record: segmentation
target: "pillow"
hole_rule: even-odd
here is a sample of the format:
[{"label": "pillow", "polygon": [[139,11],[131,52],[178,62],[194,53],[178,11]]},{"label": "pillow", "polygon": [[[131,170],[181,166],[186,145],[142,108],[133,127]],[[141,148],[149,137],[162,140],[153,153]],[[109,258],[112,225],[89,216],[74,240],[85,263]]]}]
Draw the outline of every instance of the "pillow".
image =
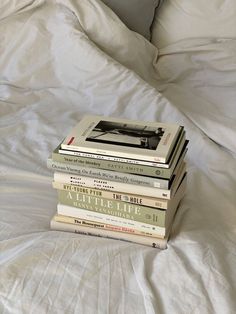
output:
[{"label": "pillow", "polygon": [[102,0],[107,6],[111,8],[114,12],[122,21],[128,27],[132,30],[139,33],[144,36],[148,39],[150,39],[150,28],[152,24],[156,9],[159,5],[162,0]]},{"label": "pillow", "polygon": [[156,13],[152,29],[152,43],[159,48],[162,48],[168,45],[184,39],[195,38],[236,38],[236,0],[212,0],[208,1],[204,0],[165,0],[160,9]]}]

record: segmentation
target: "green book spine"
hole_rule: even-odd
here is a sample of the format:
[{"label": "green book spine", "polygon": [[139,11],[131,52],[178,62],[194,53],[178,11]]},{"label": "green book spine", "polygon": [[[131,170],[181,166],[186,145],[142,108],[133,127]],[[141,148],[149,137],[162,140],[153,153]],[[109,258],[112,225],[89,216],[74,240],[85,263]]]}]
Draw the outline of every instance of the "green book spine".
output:
[{"label": "green book spine", "polygon": [[91,211],[96,211],[101,212],[108,215],[124,218],[139,222],[157,226],[161,227],[165,227],[165,221],[166,211],[149,207],[128,203],[120,201],[110,200],[100,197],[69,191],[58,190],[58,197],[59,203],[70,206],[75,207],[82,208]]},{"label": "green book spine", "polygon": [[166,179],[170,179],[174,169],[172,168],[160,168],[142,165],[137,165],[112,161],[94,159],[90,158],[74,156],[72,155],[68,155],[60,154],[55,150],[52,154],[52,160],[58,162],[70,164],[75,165],[75,164],[86,167],[98,168],[106,170],[111,170],[119,172],[135,174],[162,178]]}]

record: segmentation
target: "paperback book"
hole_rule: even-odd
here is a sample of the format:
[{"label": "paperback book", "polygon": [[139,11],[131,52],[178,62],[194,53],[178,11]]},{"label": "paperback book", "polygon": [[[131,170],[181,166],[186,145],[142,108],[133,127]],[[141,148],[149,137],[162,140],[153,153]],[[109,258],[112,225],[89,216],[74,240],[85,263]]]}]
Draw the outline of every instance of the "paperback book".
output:
[{"label": "paperback book", "polygon": [[170,180],[167,179],[151,177],[140,175],[125,173],[114,171],[102,169],[91,168],[77,165],[78,164],[68,164],[60,162],[54,161],[50,158],[48,158],[47,163],[48,168],[58,172],[62,172],[84,176],[92,177],[96,178],[124,183],[136,185],[155,187],[165,189],[169,189],[171,183],[174,177],[175,173],[174,172]]},{"label": "paperback book", "polygon": [[112,156],[161,163],[168,163],[172,151],[177,141],[179,134],[183,131],[183,127],[173,124],[167,124],[155,122],[129,121],[131,120],[97,116],[89,115],[83,118],[71,131],[62,143],[60,148],[67,150],[98,154],[99,155]]},{"label": "paperback book", "polygon": [[124,192],[132,194],[139,195],[154,197],[168,199],[170,199],[175,192],[176,188],[178,187],[179,181],[183,176],[185,172],[185,163],[183,162],[179,170],[179,174],[176,175],[170,188],[171,189],[159,189],[159,188],[137,185],[128,184],[114,181],[97,179],[97,178],[75,175],[59,172],[54,172],[54,181],[64,183],[94,188],[105,190],[112,191]]},{"label": "paperback book", "polygon": [[51,229],[126,241],[163,249],[167,247],[167,243],[175,215],[186,190],[186,164],[184,160],[187,151],[188,141],[183,126],[169,123],[137,121],[124,119],[92,115],[86,115],[69,133],[53,152],[47,163],[48,168],[54,170],[52,186],[57,190],[58,198],[57,212],[51,220]]},{"label": "paperback book", "polygon": [[54,219],[52,219],[50,224],[52,230],[71,232],[77,233],[83,235],[95,236],[105,238],[119,240],[128,242],[135,243],[152,247],[162,249],[166,249],[167,247],[167,238],[153,238],[144,236],[134,235],[136,234],[123,233],[111,230],[107,230],[78,225],[63,223],[64,222],[59,222]]},{"label": "paperback book", "polygon": [[53,219],[58,222],[64,222],[62,223],[72,224],[90,227],[119,232],[128,233],[137,235],[153,237],[153,234],[149,232],[143,232],[139,230],[133,228],[127,227],[123,227],[107,224],[105,223],[92,221],[66,216],[56,214]]},{"label": "paperback book", "polygon": [[180,184],[173,198],[171,206],[165,211],[161,211],[163,212],[162,216],[163,222],[161,226],[156,223],[154,223],[149,220],[149,223],[133,220],[131,215],[125,217],[122,213],[118,211],[114,211],[108,208],[95,206],[93,207],[88,205],[86,208],[81,208],[67,205],[59,203],[57,207],[57,213],[60,215],[67,216],[84,220],[92,221],[100,223],[106,223],[106,224],[135,229],[143,232],[148,233],[155,237],[159,237],[164,238],[168,233],[170,229],[173,219],[175,213],[181,200],[184,195],[186,186],[186,174]]},{"label": "paperback book", "polygon": [[61,190],[70,191],[74,192],[83,193],[88,195],[92,195],[97,196],[111,200],[116,200],[134,204],[163,209],[168,209],[173,199],[169,200],[158,198],[148,197],[137,195],[125,193],[117,192],[110,191],[85,187],[53,181],[52,184],[54,189]]},{"label": "paperback book", "polygon": [[52,161],[58,162],[70,165],[76,165],[93,168],[109,170],[115,171],[123,173],[135,174],[154,177],[159,178],[170,179],[176,166],[180,159],[183,159],[187,151],[188,140],[186,140],[176,153],[174,159],[169,168],[161,168],[134,164],[124,163],[120,162],[95,159],[92,158],[80,157],[73,155],[59,154],[59,147],[56,148],[52,154]]}]

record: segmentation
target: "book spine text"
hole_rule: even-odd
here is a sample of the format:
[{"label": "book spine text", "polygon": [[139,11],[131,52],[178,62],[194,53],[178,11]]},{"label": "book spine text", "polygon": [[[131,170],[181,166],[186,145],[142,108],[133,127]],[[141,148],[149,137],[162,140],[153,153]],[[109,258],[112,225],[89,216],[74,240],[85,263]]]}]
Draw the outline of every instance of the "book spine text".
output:
[{"label": "book spine text", "polygon": [[60,203],[66,205],[75,207],[82,208],[92,211],[101,212],[109,215],[116,216],[141,222],[161,227],[165,227],[165,221],[166,211],[149,207],[141,206],[124,202],[117,201],[80,193],[60,190],[58,190],[58,199]]},{"label": "book spine text", "polygon": [[167,209],[169,204],[171,201],[159,198],[155,198],[135,195],[126,193],[122,193],[98,189],[94,189],[86,187],[82,187],[77,185],[67,184],[59,182],[54,181],[52,184],[55,189],[75,192],[79,193],[83,193],[88,195],[92,195],[109,199],[114,200],[126,202],[139,205],[163,209]]},{"label": "book spine text", "polygon": [[110,171],[102,169],[99,169],[84,167],[77,165],[66,164],[48,159],[47,162],[47,167],[52,170],[75,174],[102,179],[130,184],[132,184],[153,187],[165,189],[169,189],[170,180],[163,179],[159,178],[155,178],[144,176],[132,174],[116,172],[117,171]]},{"label": "book spine text", "polygon": [[127,173],[136,174],[155,177],[167,179],[170,179],[171,175],[172,175],[173,169],[167,168],[159,168],[148,166],[136,165],[117,162],[111,161],[101,160],[89,158],[61,154],[54,152],[52,154],[52,160],[60,162],[75,165],[75,164],[86,167],[98,168],[100,169],[111,170],[119,172]]},{"label": "book spine text", "polygon": [[76,175],[66,174],[68,173],[54,172],[54,181],[82,186],[113,191],[124,192],[138,195],[142,195],[166,199],[171,199],[171,190],[160,189],[152,187],[145,187],[138,185],[134,185],[128,184],[112,181],[82,176]]},{"label": "book spine text", "polygon": [[150,232],[144,232],[137,230],[133,228],[121,227],[104,223],[100,223],[92,221],[85,220],[77,218],[67,216],[55,215],[54,218],[55,221],[72,224],[90,227],[93,227],[101,229],[119,232],[129,233],[132,234],[145,236],[156,237]]},{"label": "book spine text", "polygon": [[57,206],[57,213],[60,215],[68,216],[85,220],[90,220],[92,221],[106,223],[112,225],[136,229],[140,231],[152,233],[154,237],[155,236],[163,238],[166,232],[166,228],[154,225],[148,224],[133,220],[124,218],[119,216],[114,216],[103,212],[87,210],[88,209],[74,207],[66,205],[59,203]]},{"label": "book spine text", "polygon": [[51,220],[51,229],[54,230],[72,232],[77,233],[83,235],[87,235],[101,237],[111,239],[119,240],[128,242],[135,243],[152,247],[162,249],[166,249],[167,247],[167,240],[165,239],[154,238],[141,236],[130,234],[118,233],[120,232],[99,229],[95,228],[88,227],[76,225],[72,225],[60,222],[54,221],[56,220]]}]

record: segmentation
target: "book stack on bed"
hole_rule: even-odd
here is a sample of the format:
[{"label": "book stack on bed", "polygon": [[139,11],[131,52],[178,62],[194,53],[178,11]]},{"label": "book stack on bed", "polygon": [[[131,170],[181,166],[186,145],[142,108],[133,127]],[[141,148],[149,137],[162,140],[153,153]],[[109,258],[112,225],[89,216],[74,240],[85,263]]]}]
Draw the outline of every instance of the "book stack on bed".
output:
[{"label": "book stack on bed", "polygon": [[124,240],[160,248],[166,248],[168,239],[175,214],[186,188],[186,164],[184,160],[188,142],[185,136],[185,131],[183,127],[178,125],[153,122],[145,122],[95,116],[90,115],[83,118],[63,141],[54,151],[48,161],[48,167],[54,170],[53,186],[58,192],[58,199],[57,214],[51,219],[51,229]]}]

